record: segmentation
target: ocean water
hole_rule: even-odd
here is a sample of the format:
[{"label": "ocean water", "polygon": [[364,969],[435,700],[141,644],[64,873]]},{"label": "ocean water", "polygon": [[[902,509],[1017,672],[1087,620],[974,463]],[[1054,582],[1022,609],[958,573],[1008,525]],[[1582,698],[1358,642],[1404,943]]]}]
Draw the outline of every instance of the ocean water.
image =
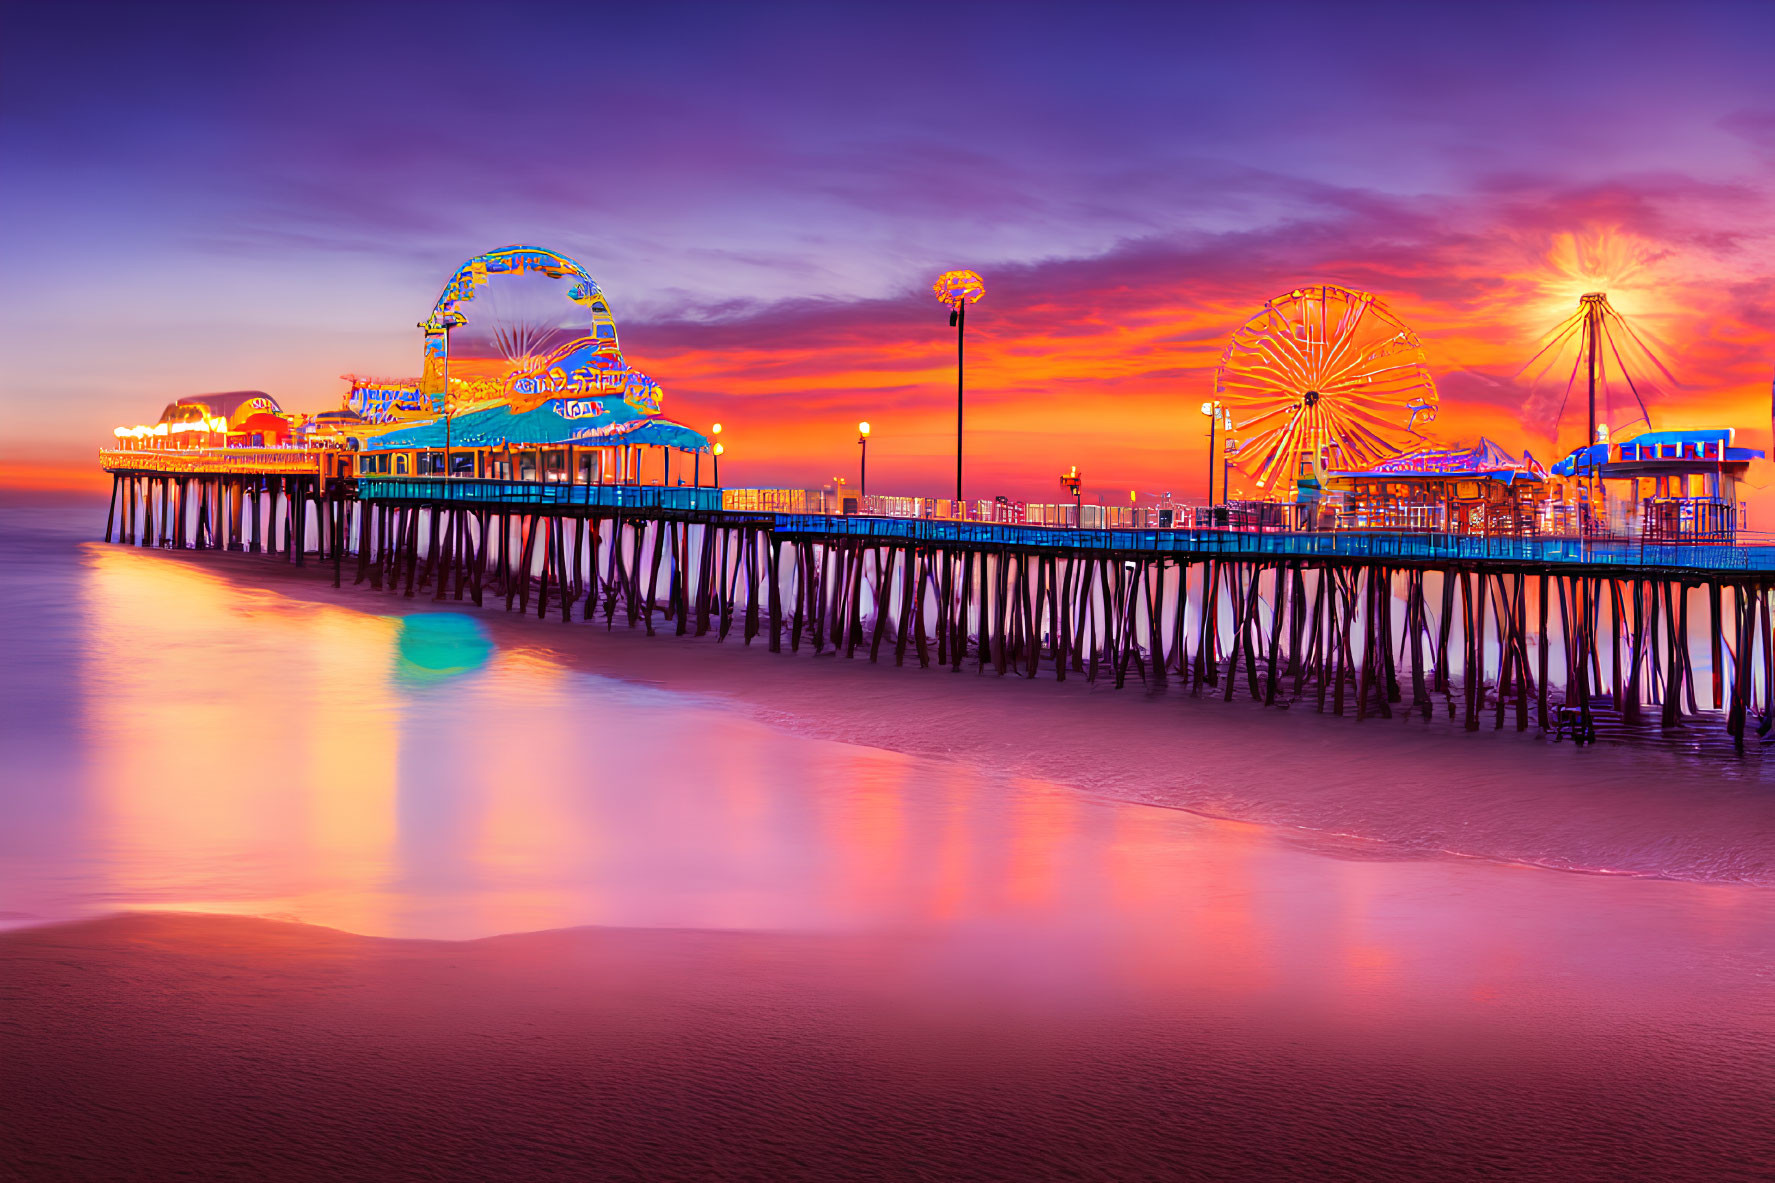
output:
[{"label": "ocean water", "polygon": [[1572,751],[1510,736],[1425,734],[1206,703],[851,666],[585,628],[567,645],[558,625],[251,579],[252,560],[202,561],[93,543],[85,511],[7,511],[0,546],[6,664],[0,758],[0,927],[19,928],[122,911],[175,910],[281,917],[366,935],[460,940],[578,926],[915,939],[938,968],[898,984],[937,1010],[958,993],[1012,1008],[1035,998],[1089,1015],[1131,1006],[1253,1033],[1306,1030],[1349,1053],[1406,1040],[1508,1073],[1512,1053],[1570,1066],[1562,1089],[1620,1069],[1604,1050],[1623,1038],[1733,1151],[1716,1100],[1740,1105],[1775,1083],[1775,792],[1757,770],[1629,750]]}]

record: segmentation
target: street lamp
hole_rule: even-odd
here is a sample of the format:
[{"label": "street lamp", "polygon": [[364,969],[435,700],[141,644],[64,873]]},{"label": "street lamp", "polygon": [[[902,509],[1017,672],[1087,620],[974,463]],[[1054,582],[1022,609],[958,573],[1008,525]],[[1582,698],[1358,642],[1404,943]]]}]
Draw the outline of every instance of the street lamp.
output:
[{"label": "street lamp", "polygon": [[965,309],[968,304],[977,302],[984,296],[984,285],[980,276],[973,271],[948,271],[938,278],[932,289],[939,300],[950,307],[950,325],[957,328],[957,463],[955,501],[959,507],[962,502],[963,414],[963,341],[965,330]]},{"label": "street lamp", "polygon": [[1209,425],[1207,461],[1207,503],[1211,509],[1214,505],[1214,449],[1215,431],[1221,410],[1221,404],[1217,401],[1204,401],[1200,408],[1202,414],[1208,418]]},{"label": "street lamp", "polygon": [[444,475],[449,478],[453,473],[451,459],[451,432],[452,416],[448,369],[450,353],[450,330],[467,323],[465,318],[452,311],[427,322],[421,322],[417,327],[429,333],[442,329],[444,340],[442,401],[445,427],[444,456]]},{"label": "street lamp", "polygon": [[863,421],[858,424],[859,435],[858,440],[861,454],[859,492],[860,496],[867,496],[866,488],[867,440],[870,433],[870,425],[868,421]]},{"label": "street lamp", "polygon": [[718,422],[712,425],[711,436],[716,439],[711,448],[713,471],[713,487],[720,488],[719,472],[719,457],[725,450],[718,438],[723,430],[722,425]]}]

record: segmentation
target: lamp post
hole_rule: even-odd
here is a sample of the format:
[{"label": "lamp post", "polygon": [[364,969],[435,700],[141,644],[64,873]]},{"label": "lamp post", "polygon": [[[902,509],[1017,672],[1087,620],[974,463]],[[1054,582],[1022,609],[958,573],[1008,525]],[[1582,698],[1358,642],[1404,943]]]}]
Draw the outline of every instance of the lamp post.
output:
[{"label": "lamp post", "polygon": [[867,497],[867,442],[870,431],[870,425],[868,421],[863,421],[858,424],[859,435],[858,440],[860,448],[860,471],[859,492],[860,496]]},{"label": "lamp post", "polygon": [[1208,418],[1209,424],[1207,462],[1207,504],[1211,510],[1214,505],[1214,447],[1215,431],[1221,408],[1218,401],[1204,401],[1200,408],[1202,414]]},{"label": "lamp post", "polygon": [[957,328],[957,439],[955,500],[959,508],[963,498],[963,395],[964,391],[963,345],[965,330],[965,309],[968,304],[978,302],[984,295],[984,282],[975,272],[963,270],[944,272],[933,285],[933,292],[939,300],[950,308],[950,326]]},{"label": "lamp post", "polygon": [[1082,506],[1080,488],[1082,479],[1075,464],[1069,473],[1060,475],[1060,483],[1063,489],[1075,497],[1075,514],[1074,529],[1081,528]]},{"label": "lamp post", "polygon": [[447,478],[453,474],[451,459],[451,435],[452,411],[448,384],[449,380],[450,330],[466,323],[466,319],[452,311],[426,322],[420,322],[417,327],[428,332],[441,329],[444,337],[443,380],[442,398],[445,432],[444,449],[444,474]]},{"label": "lamp post", "polygon": [[724,447],[718,438],[722,432],[722,425],[718,422],[712,425],[711,436],[716,437],[711,449],[713,472],[712,483],[715,488],[721,488],[719,474],[719,457],[724,453]]},{"label": "lamp post", "polygon": [[1230,434],[1232,424],[1230,411],[1223,409],[1221,413],[1222,440],[1221,447],[1221,467],[1222,501],[1230,501],[1230,460],[1228,453],[1230,442],[1226,437]]}]

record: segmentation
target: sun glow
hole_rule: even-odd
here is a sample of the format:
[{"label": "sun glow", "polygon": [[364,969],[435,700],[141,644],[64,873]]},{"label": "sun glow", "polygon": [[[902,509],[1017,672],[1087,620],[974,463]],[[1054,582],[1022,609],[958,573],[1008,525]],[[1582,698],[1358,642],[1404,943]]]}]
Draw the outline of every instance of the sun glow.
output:
[{"label": "sun glow", "polygon": [[1656,316],[1665,310],[1655,296],[1659,265],[1672,255],[1670,251],[1619,227],[1603,227],[1577,232],[1565,232],[1554,235],[1544,255],[1530,307],[1537,322],[1562,318],[1570,313],[1582,296],[1594,292],[1606,292],[1613,307],[1626,316]]}]

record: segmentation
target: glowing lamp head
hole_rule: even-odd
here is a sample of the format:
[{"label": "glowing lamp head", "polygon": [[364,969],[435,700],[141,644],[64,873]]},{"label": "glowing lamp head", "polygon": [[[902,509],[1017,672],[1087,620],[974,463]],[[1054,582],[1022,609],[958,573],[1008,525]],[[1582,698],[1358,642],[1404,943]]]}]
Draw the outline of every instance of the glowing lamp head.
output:
[{"label": "glowing lamp head", "polygon": [[720,443],[715,443],[712,450],[715,456],[723,455],[725,450],[724,445]]},{"label": "glowing lamp head", "polygon": [[868,421],[863,421],[858,424],[858,429],[861,436],[867,437],[870,433],[871,428]]},{"label": "glowing lamp head", "polygon": [[976,272],[965,270],[944,272],[933,285],[933,291],[938,300],[958,312],[964,304],[976,303],[984,296],[984,282]]},{"label": "glowing lamp head", "polygon": [[1201,404],[1200,410],[1203,415],[1211,417],[1215,414],[1215,404],[1210,401],[1206,401]]},{"label": "glowing lamp head", "polygon": [[716,435],[720,435],[723,429],[721,424],[717,422],[712,427],[712,434]]}]

